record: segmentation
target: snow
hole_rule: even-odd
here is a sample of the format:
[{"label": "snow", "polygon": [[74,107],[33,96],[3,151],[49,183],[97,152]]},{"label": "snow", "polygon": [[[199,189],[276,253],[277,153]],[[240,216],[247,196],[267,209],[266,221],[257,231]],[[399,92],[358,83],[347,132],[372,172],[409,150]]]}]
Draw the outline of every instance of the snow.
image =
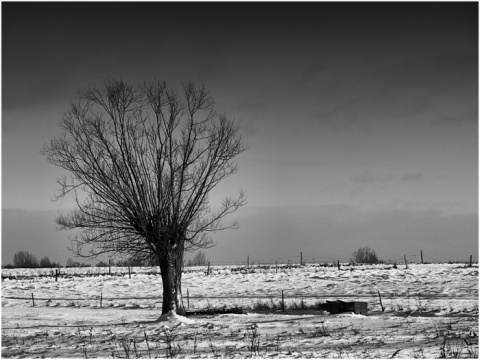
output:
[{"label": "snow", "polygon": [[[460,264],[409,264],[409,270],[399,265],[397,269],[387,265],[327,267],[315,265],[293,268],[264,268],[234,269],[230,267],[212,267],[208,277],[204,268],[186,268],[182,278],[183,302],[187,306],[187,288],[190,311],[220,307],[242,307],[247,313],[184,317],[172,312],[161,316],[162,286],[158,268],[134,268],[130,280],[127,268],[111,268],[112,276],[105,274],[109,268],[77,268],[61,269],[62,275],[56,283],[50,269],[28,269],[2,270],[2,357],[77,357],[165,357],[198,358],[212,357],[315,358],[391,358],[442,357],[442,350],[447,356],[478,357],[478,267],[467,267]],[[368,303],[369,312],[366,316],[352,313],[332,314],[315,309],[315,304],[336,299],[347,301],[363,301]],[[287,312],[279,307],[283,290]],[[380,291],[385,312],[381,311],[378,293]],[[308,308],[297,306],[302,302]],[[31,305],[34,294],[35,308]]]},{"label": "snow", "polygon": [[187,318],[187,317],[179,315],[174,312],[171,311],[167,313],[160,316],[159,321],[162,322],[167,322],[173,324],[194,324],[195,320]]}]

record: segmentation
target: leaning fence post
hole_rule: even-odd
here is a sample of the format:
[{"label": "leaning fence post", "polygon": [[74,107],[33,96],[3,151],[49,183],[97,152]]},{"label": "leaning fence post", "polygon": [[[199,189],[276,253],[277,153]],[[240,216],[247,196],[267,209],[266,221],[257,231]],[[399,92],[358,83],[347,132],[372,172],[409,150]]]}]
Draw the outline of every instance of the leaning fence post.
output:
[{"label": "leaning fence post", "polygon": [[384,308],[381,297],[380,291],[378,291],[378,293],[380,304],[382,311],[383,312],[384,312]]}]

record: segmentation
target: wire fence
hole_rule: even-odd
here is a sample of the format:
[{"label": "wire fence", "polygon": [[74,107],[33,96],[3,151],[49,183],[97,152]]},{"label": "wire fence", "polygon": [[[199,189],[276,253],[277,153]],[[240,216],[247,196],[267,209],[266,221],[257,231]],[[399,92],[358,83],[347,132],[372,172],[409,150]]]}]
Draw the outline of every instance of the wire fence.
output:
[{"label": "wire fence", "polygon": [[[336,266],[338,263],[343,264],[353,264],[352,258],[338,257],[315,255],[307,255],[300,251],[297,255],[273,259],[259,259],[248,256],[244,260],[230,261],[211,261],[209,265],[216,266],[249,266],[258,265],[262,266],[267,265],[315,265]],[[407,263],[432,264],[453,263],[478,264],[478,256],[470,255],[466,255],[464,258],[446,261],[439,259],[445,256],[439,255],[431,256],[421,252],[417,254],[389,254],[379,257],[379,263],[390,264],[403,264]]]},{"label": "wire fence", "polygon": [[[292,267],[311,266],[337,267],[340,271],[341,267],[363,265],[352,262],[352,258],[336,257],[330,257],[305,255],[301,251],[298,255],[273,259],[258,259],[247,256],[244,260],[232,261],[208,261],[199,265],[184,265],[183,272],[204,272],[208,274],[212,271],[218,270],[219,267],[233,272],[260,269],[267,271],[283,271]],[[6,279],[23,279],[42,277],[66,278],[100,276],[130,276],[134,274],[161,275],[160,266],[116,266],[112,265],[99,267],[93,266],[81,267],[18,269],[2,269],[2,281]],[[442,261],[437,258],[420,252],[419,254],[390,254],[381,258],[378,263],[373,265],[391,265],[395,266],[413,264],[464,264],[468,266],[478,265],[478,256],[466,255],[464,259],[453,261]]]},{"label": "wire fence", "polygon": [[[305,256],[301,253],[297,256],[265,260],[252,259],[248,256],[244,261],[230,262],[211,262],[198,266],[184,266],[184,273],[202,273],[207,276],[215,274],[240,272],[245,273],[271,273],[295,271],[316,271],[320,268],[330,268],[335,271],[352,271],[358,264],[353,264],[350,259],[314,256]],[[93,296],[89,294],[85,296],[36,296],[32,291],[27,291],[11,296],[2,296],[2,299],[7,299],[25,301],[33,306],[88,307],[100,308],[104,307],[137,308],[155,308],[161,306],[163,298],[160,293],[143,296],[113,296],[109,293],[103,298],[103,293]],[[127,277],[131,279],[133,275],[140,275],[161,276],[159,266],[145,267],[110,267],[67,268],[53,269],[2,269],[2,282],[7,280],[24,280],[36,282],[40,278],[47,278],[43,281],[73,281],[79,277]],[[272,294],[252,294],[210,295],[190,294],[188,289],[184,289],[183,296],[184,305],[187,309],[192,308],[201,303],[208,307],[227,302],[232,302],[249,307],[262,303],[266,306],[273,306],[281,300],[284,306],[286,301],[307,306],[315,305],[319,300],[332,298],[332,294],[319,291],[288,291]],[[392,256],[378,264],[363,265],[362,270],[367,268],[380,269],[390,269],[402,266],[406,269],[409,264],[446,264],[422,253],[399,256]],[[378,293],[372,289],[359,294],[342,293],[335,293],[335,298],[349,299],[357,301],[365,301],[374,306],[379,307]],[[466,256],[465,261],[455,263],[462,267],[478,267],[478,257]],[[419,293],[425,299],[423,284],[409,284],[412,295]],[[428,294],[429,300],[450,298],[455,299],[457,294]],[[473,294],[472,300],[479,294]]]}]

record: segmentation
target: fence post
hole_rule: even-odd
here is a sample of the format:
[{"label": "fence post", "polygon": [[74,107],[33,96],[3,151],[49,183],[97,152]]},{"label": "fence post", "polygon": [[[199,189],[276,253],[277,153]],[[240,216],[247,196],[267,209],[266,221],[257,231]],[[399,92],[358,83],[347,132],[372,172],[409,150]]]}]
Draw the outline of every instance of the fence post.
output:
[{"label": "fence post", "polygon": [[189,309],[189,291],[187,288],[187,309]]},{"label": "fence post", "polygon": [[282,312],[285,312],[285,308],[284,297],[284,292],[283,290],[281,291],[282,297]]},{"label": "fence post", "polygon": [[338,259],[337,262],[338,270],[340,270],[340,264]]},{"label": "fence post", "polygon": [[55,269],[55,280],[57,283],[58,279],[58,271],[59,273],[58,269]]},{"label": "fence post", "polygon": [[405,253],[404,256],[404,258],[406,269],[408,269],[408,265]]},{"label": "fence post", "polygon": [[278,270],[278,261],[276,261],[276,266],[275,270],[276,268],[276,274]]},{"label": "fence post", "polygon": [[109,275],[111,275],[111,261],[109,258]]},{"label": "fence post", "polygon": [[210,262],[208,262],[207,273],[207,275],[209,275],[210,267]]},{"label": "fence post", "polygon": [[100,299],[100,308],[102,308],[102,305],[103,295],[101,292]]},{"label": "fence post", "polygon": [[423,264],[423,252],[421,249],[420,253],[421,257],[421,264]]},{"label": "fence post", "polygon": [[301,251],[300,256],[300,264],[302,267],[303,263],[303,255]]},{"label": "fence post", "polygon": [[380,304],[382,311],[383,312],[384,312],[384,308],[381,297],[380,291],[378,291],[378,293]]},{"label": "fence post", "polygon": [[470,255],[470,262],[469,266],[472,267],[472,255]]},{"label": "fence post", "polygon": [[128,269],[129,275],[129,279],[131,279],[131,268],[129,265]]},{"label": "fence post", "polygon": [[249,256],[247,256],[247,268],[249,268]]},{"label": "fence post", "polygon": [[33,293],[31,294],[32,298],[32,307],[36,306],[35,305],[34,300],[34,294]]}]

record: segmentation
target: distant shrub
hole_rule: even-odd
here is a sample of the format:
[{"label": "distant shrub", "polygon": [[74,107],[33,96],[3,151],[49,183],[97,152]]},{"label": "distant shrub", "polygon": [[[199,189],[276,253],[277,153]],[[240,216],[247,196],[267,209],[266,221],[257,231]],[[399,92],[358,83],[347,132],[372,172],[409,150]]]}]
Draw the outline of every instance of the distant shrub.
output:
[{"label": "distant shrub", "polygon": [[68,258],[66,267],[68,268],[73,267],[91,267],[91,265],[89,264],[82,263],[73,261],[71,258]]},{"label": "distant shrub", "polygon": [[40,261],[40,267],[43,268],[51,268],[56,267],[56,264],[51,262],[49,258],[45,256],[46,257],[41,258]]},{"label": "distant shrub", "polygon": [[376,264],[380,262],[375,252],[368,247],[366,246],[367,247],[362,247],[355,251],[352,255],[351,262],[355,263]]},{"label": "distant shrub", "polygon": [[116,266],[122,267],[126,267],[131,266],[131,267],[136,266],[147,266],[150,264],[149,259],[144,259],[139,255],[130,258],[126,260],[121,260],[116,263]]},{"label": "distant shrub", "polygon": [[8,265],[4,265],[3,268],[6,269],[10,269],[14,268],[14,266],[10,264],[6,264]]},{"label": "distant shrub", "polygon": [[98,262],[95,266],[98,267],[108,267],[109,265],[109,264],[103,261]]},{"label": "distant shrub", "polygon": [[187,264],[187,266],[202,266],[207,265],[208,261],[205,256],[204,252],[199,251],[194,257],[194,258],[189,260]]},{"label": "distant shrub", "polygon": [[33,255],[26,251],[20,251],[14,254],[13,267],[18,268],[38,268],[39,264],[37,258]]}]

